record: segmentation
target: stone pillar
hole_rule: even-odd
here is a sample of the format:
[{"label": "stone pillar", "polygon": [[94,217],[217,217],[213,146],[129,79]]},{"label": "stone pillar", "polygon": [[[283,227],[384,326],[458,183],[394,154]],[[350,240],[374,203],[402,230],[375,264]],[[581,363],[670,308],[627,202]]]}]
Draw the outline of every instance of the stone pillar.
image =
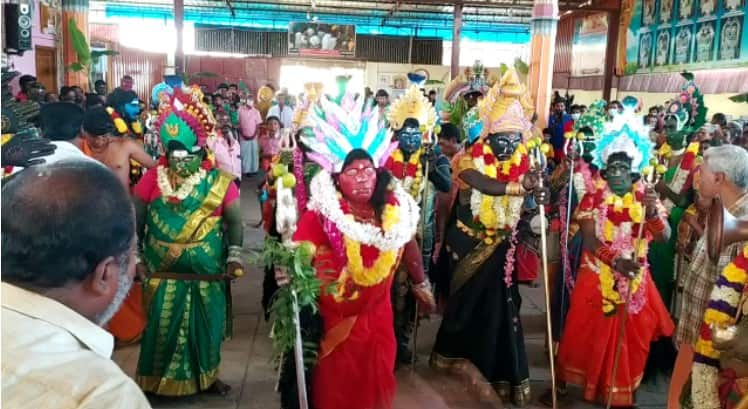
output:
[{"label": "stone pillar", "polygon": [[531,20],[531,43],[528,79],[528,89],[533,99],[538,117],[537,127],[541,129],[547,126],[551,97],[556,35],[558,20],[558,0],[535,0]]},{"label": "stone pillar", "polygon": [[463,7],[462,3],[457,3],[454,5],[453,24],[452,46],[451,53],[451,78],[453,79],[457,77],[460,71],[460,63],[459,59],[460,53],[460,46],[462,22]]},{"label": "stone pillar", "polygon": [[[60,28],[62,32],[62,48],[63,68],[77,61],[77,56],[70,37],[69,24],[70,19],[74,20],[78,28],[84,35],[87,42],[90,42],[88,22],[89,4],[89,0],[62,0],[62,20],[60,23]],[[66,69],[63,76],[63,85],[71,86],[77,85],[89,92],[89,80],[86,74],[79,72],[70,71]]]}]

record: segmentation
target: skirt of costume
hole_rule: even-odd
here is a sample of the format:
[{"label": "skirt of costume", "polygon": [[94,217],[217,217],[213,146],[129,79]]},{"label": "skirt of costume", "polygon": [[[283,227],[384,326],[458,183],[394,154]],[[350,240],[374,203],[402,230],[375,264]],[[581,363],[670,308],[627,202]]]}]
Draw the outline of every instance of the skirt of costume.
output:
[{"label": "skirt of costume", "polygon": [[442,262],[449,262],[452,273],[449,290],[449,298],[437,336],[431,363],[438,367],[466,370],[469,377],[477,376],[483,387],[492,386],[502,399],[512,398],[516,403],[524,403],[529,397],[529,372],[519,311],[521,300],[516,281],[516,271],[513,286],[507,287],[504,280],[504,268],[509,241],[488,245],[461,232],[453,222],[448,228],[445,242],[449,253],[442,258]]},{"label": "skirt of costume", "polygon": [[[629,314],[626,320],[623,340],[618,367],[615,376],[615,383],[610,379],[624,305],[619,303],[617,312],[612,316],[603,315],[599,276],[583,262],[579,269],[578,276],[572,296],[571,303],[558,353],[558,371],[561,379],[569,383],[582,386],[584,399],[590,401],[606,402],[610,388],[614,388],[612,406],[630,406],[634,404],[634,392],[641,382],[651,343],[659,337],[672,335],[674,327],[667,310],[662,302],[652,279],[647,275],[644,283],[646,294],[646,303],[638,314]],[[583,257],[590,257],[586,252]]]}]

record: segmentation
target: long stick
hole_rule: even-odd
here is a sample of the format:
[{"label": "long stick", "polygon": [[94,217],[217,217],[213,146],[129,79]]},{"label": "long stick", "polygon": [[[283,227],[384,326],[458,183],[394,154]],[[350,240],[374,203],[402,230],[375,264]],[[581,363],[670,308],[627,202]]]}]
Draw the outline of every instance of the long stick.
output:
[{"label": "long stick", "polygon": [[[571,207],[574,183],[574,162],[572,161],[569,171],[569,177],[566,207],[565,224],[565,231],[560,232],[565,236],[562,236],[562,242],[564,246],[562,254],[562,264],[560,293],[559,318],[559,333],[562,333],[564,320],[564,311],[566,287],[566,276],[567,270],[570,270],[568,252],[569,231],[571,219]],[[568,156],[570,141],[567,141],[566,155]],[[553,345],[549,345],[549,348],[555,349]]]},{"label": "long stick", "polygon": [[[430,169],[428,159],[424,166],[424,177],[423,179],[424,187],[422,195],[420,236],[421,238],[421,250],[423,254],[423,244],[425,240],[426,226],[427,218],[426,205],[428,202],[428,196],[430,192],[429,173]],[[413,349],[411,359],[411,369],[415,372],[417,340],[419,323],[419,308],[418,303],[416,300],[414,312]],[[432,145],[429,143],[424,145],[424,153],[429,153]]]},{"label": "long stick", "polygon": [[[611,371],[610,383],[606,409],[611,409],[614,390],[615,378],[620,359],[621,352],[624,339],[625,329],[625,324],[627,320],[630,306],[633,289],[633,278],[629,276],[627,287],[627,292],[624,309],[622,315],[619,326],[618,338],[616,344],[616,349],[614,355],[613,365]],[[633,260],[637,260],[638,253],[642,243],[642,239],[645,221],[641,220],[639,227],[637,238],[633,252]],[[651,181],[648,176],[642,179],[646,186],[655,186],[657,179],[656,169],[652,169]]]},{"label": "long stick", "polygon": [[291,289],[293,311],[294,317],[294,323],[296,334],[294,346],[294,351],[297,385],[297,389],[300,409],[308,409],[308,403],[303,352],[303,347],[300,326],[300,318],[297,295],[294,289]]},{"label": "long stick", "polygon": [[[546,319],[549,360],[550,365],[552,388],[552,408],[557,409],[556,379],[553,342],[550,295],[548,269],[547,250],[546,221],[545,208],[543,204],[539,204],[541,236],[542,265],[543,271],[546,308]],[[536,164],[536,168],[539,172],[543,172],[544,154],[538,147],[534,152]],[[540,174],[538,185],[541,189],[543,186],[543,181],[542,174]]]}]

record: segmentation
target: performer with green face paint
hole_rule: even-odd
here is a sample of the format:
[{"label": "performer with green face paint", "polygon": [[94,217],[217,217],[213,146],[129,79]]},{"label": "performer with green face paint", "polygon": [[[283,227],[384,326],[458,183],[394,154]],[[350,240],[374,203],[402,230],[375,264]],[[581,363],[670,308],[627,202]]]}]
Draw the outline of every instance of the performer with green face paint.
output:
[{"label": "performer with green face paint", "polygon": [[142,340],[136,380],[144,391],[164,396],[182,396],[208,391],[226,394],[230,388],[217,379],[222,340],[231,334],[230,280],[243,275],[241,263],[242,228],[238,190],[231,175],[215,168],[207,158],[205,142],[214,125],[205,107],[198,103],[188,102],[179,107],[175,105],[161,114],[156,125],[166,155],[157,167],[150,170],[135,187],[134,200],[138,223],[138,235],[142,258],[138,264],[138,273],[144,277],[143,287],[145,310],[149,319]]}]

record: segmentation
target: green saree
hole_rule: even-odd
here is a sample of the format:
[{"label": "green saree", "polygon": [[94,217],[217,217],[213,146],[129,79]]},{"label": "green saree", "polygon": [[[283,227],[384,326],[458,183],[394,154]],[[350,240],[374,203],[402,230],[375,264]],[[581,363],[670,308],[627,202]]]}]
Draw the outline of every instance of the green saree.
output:
[{"label": "green saree", "polygon": [[[136,381],[145,392],[168,396],[191,395],[207,389],[216,381],[220,360],[221,344],[224,338],[230,335],[230,305],[227,301],[228,282],[223,279],[226,258],[222,218],[212,214],[222,204],[231,180],[230,176],[214,170],[179,204],[168,203],[162,196],[148,204],[143,256],[149,272],[154,272],[143,284],[144,302],[148,320],[142,339]],[[184,275],[184,279],[163,278],[163,275],[175,276]]]}]

